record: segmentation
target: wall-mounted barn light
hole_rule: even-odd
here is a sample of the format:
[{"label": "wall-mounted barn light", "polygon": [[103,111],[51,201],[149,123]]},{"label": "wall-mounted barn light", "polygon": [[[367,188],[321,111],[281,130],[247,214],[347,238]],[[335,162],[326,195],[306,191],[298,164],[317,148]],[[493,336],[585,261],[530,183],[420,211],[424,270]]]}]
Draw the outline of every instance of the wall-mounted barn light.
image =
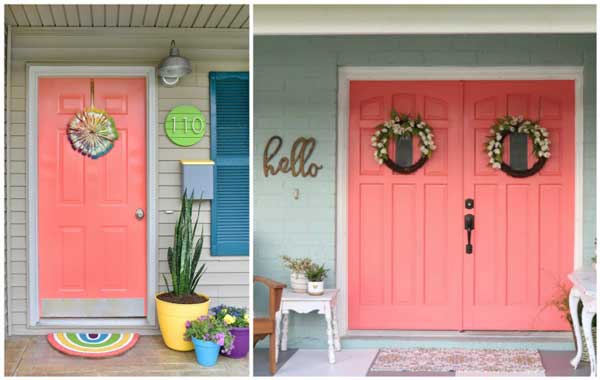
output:
[{"label": "wall-mounted barn light", "polygon": [[171,43],[169,56],[165,57],[161,62],[159,66],[159,75],[162,84],[169,87],[174,86],[177,84],[180,78],[192,72],[191,62],[187,58],[180,56],[179,48],[178,50],[173,39]]}]

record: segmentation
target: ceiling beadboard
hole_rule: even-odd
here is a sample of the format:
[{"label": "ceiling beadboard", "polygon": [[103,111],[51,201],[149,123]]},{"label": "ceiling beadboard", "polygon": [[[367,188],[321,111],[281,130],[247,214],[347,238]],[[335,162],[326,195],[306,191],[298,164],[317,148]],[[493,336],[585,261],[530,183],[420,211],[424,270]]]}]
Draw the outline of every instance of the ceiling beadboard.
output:
[{"label": "ceiling beadboard", "polygon": [[181,4],[147,5],[92,5],[88,4],[70,5],[42,5],[32,4],[26,5],[13,4],[5,6],[5,21],[7,25],[23,27],[152,27],[179,28],[203,28],[248,29],[249,21],[249,5],[220,4],[216,5],[204,4],[189,5]]}]

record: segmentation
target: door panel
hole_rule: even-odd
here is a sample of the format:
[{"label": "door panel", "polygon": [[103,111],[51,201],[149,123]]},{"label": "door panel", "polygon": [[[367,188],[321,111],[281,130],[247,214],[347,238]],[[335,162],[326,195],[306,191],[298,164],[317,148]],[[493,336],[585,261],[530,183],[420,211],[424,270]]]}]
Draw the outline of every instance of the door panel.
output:
[{"label": "door panel", "polygon": [[[465,149],[464,153],[465,197],[475,199],[475,228],[472,254],[464,257],[464,329],[559,330],[569,327],[554,308],[546,306],[550,297],[556,292],[559,281],[566,281],[566,274],[573,268],[574,196],[574,83],[570,81],[474,81],[465,83]],[[488,158],[483,148],[486,137],[495,118],[506,114],[519,115],[539,121],[550,133],[552,155],[540,173],[528,178],[513,178],[500,171],[487,167]],[[528,162],[531,167],[537,159],[529,153]],[[527,151],[531,153],[531,142]],[[503,146],[510,146],[507,140]],[[505,162],[509,160],[506,151]]]},{"label": "door panel", "polygon": [[[460,220],[462,213],[462,89],[459,82],[382,82],[352,81],[350,87],[349,203],[349,328],[354,329],[459,329],[461,322],[461,254],[462,228]],[[410,175],[400,175],[375,162],[370,140],[376,125],[389,118],[392,105],[398,112],[423,115],[433,128],[438,149],[424,169]],[[418,159],[420,151],[413,147],[414,160]]]},{"label": "door panel", "polygon": [[[134,213],[137,208],[146,209],[146,84],[143,78],[107,78],[95,79],[95,107],[107,110],[114,120],[120,136],[109,154],[95,160],[88,158],[73,150],[66,136],[67,125],[74,115],[90,105],[90,78],[42,78],[38,84],[38,177],[39,239],[39,288],[41,317],[142,316],[146,314],[146,220],[137,220]],[[85,306],[75,307],[78,302]]]}]

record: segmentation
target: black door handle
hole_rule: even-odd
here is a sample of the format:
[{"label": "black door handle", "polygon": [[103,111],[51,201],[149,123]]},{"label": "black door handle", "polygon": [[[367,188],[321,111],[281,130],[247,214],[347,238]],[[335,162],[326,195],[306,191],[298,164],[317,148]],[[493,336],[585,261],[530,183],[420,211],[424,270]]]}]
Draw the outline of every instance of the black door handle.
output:
[{"label": "black door handle", "polygon": [[468,241],[466,247],[466,252],[467,254],[471,254],[473,250],[473,248],[471,242],[471,233],[473,229],[474,231],[474,215],[472,214],[466,214],[464,217],[464,227],[467,232]]}]

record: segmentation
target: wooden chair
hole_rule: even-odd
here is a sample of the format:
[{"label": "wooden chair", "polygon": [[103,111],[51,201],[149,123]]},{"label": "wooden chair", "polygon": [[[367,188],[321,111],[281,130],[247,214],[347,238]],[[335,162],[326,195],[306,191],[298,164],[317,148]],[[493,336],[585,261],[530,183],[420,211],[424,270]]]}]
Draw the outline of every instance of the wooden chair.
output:
[{"label": "wooden chair", "polygon": [[254,347],[261,340],[269,336],[269,352],[270,372],[274,375],[277,369],[277,342],[276,315],[279,310],[283,291],[286,285],[261,276],[254,276],[254,283],[261,283],[269,289],[269,316],[262,318],[254,318],[253,323],[253,333]]}]

